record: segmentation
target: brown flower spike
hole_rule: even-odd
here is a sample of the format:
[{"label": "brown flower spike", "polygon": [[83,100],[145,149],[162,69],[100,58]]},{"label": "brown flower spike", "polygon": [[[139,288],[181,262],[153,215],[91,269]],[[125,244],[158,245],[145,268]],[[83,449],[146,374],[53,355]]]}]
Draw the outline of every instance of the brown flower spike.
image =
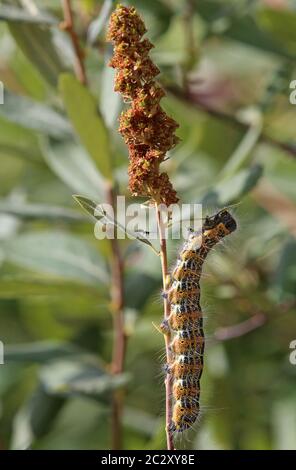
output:
[{"label": "brown flower spike", "polygon": [[149,40],[141,38],[146,32],[145,24],[133,7],[127,7],[119,5],[111,16],[107,39],[114,43],[114,54],[109,65],[117,70],[114,89],[122,94],[124,100],[131,103],[131,107],[121,114],[119,131],[122,135],[129,149],[130,164],[129,169],[129,187],[132,194],[136,196],[148,196],[158,203],[169,205],[178,202],[178,198],[166,173],[160,173],[159,167],[167,152],[177,144],[179,140],[175,134],[178,124],[164,112],[160,105],[160,100],[165,94],[164,90],[155,83],[154,78],[159,74],[159,70],[149,57],[149,52],[153,46]]}]

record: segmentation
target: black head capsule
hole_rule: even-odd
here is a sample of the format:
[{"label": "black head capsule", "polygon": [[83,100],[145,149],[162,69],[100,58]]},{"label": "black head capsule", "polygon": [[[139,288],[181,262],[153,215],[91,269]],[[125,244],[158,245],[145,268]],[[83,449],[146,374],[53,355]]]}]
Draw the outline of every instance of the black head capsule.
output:
[{"label": "black head capsule", "polygon": [[206,230],[210,230],[216,228],[220,224],[221,224],[225,227],[229,234],[236,230],[237,226],[237,223],[228,210],[224,209],[223,209],[213,216],[210,217],[206,217],[203,226],[203,231]]}]

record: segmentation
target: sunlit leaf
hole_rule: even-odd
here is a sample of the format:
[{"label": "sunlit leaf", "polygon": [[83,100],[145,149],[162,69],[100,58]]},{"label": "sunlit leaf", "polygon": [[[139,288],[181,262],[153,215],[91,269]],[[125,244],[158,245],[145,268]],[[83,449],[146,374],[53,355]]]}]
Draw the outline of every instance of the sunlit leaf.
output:
[{"label": "sunlit leaf", "polygon": [[80,281],[76,282],[50,276],[31,275],[23,273],[23,274],[1,276],[0,281],[0,299],[6,299],[19,298],[23,299],[27,297],[38,296],[61,296],[68,295],[73,297],[75,296],[88,295],[97,298],[98,292],[102,293],[99,283],[98,285],[81,284]]},{"label": "sunlit leaf", "polygon": [[112,129],[115,125],[118,119],[119,113],[120,115],[121,99],[120,94],[114,91],[114,84],[115,72],[112,68],[108,66],[108,62],[111,57],[109,53],[106,58],[106,64],[102,72],[102,82],[100,100],[100,107],[101,113],[107,126]]},{"label": "sunlit leaf", "polygon": [[10,5],[2,5],[0,8],[0,20],[3,20],[11,22],[20,22],[52,26],[57,24],[58,20],[51,15],[47,13],[40,13],[33,15],[27,11],[23,9]]},{"label": "sunlit leaf", "polygon": [[82,208],[94,218],[98,220],[103,224],[108,224],[112,226],[117,227],[120,231],[124,233],[131,239],[137,240],[147,245],[151,248],[158,254],[158,253],[150,241],[144,236],[139,233],[129,230],[115,219],[108,214],[104,209],[102,205],[98,204],[91,200],[83,196],[77,195],[73,195],[74,198]]},{"label": "sunlit leaf", "polygon": [[261,165],[255,165],[247,169],[242,170],[231,178],[226,179],[219,183],[212,189],[207,192],[202,201],[202,203],[209,206],[222,207],[238,202],[240,202],[241,198],[251,190],[255,186],[262,175],[263,169]]},{"label": "sunlit leaf", "polygon": [[41,341],[43,342],[26,343],[22,344],[10,345],[6,345],[5,350],[5,362],[11,361],[43,363],[51,360],[63,357],[73,356],[81,354],[82,350],[76,346],[72,344],[55,341]]},{"label": "sunlit leaf", "polygon": [[103,179],[94,163],[84,148],[77,144],[69,141],[61,143],[58,143],[51,140],[47,141],[43,139],[42,144],[43,155],[48,165],[56,174],[72,191],[81,192],[91,197],[104,198],[104,184]]},{"label": "sunlit leaf", "polygon": [[104,2],[99,14],[97,18],[91,22],[91,23],[88,29],[88,40],[90,43],[94,43],[100,33],[105,26],[112,9],[113,3],[115,3],[115,0],[104,0]]},{"label": "sunlit leaf", "polygon": [[53,206],[45,204],[36,204],[22,203],[18,204],[14,202],[3,200],[5,201],[0,201],[0,213],[11,215],[18,217],[25,220],[46,220],[61,221],[69,223],[77,222],[81,222],[87,219],[82,216],[76,211],[69,208],[57,206]]},{"label": "sunlit leaf", "polygon": [[282,9],[265,8],[258,11],[257,16],[257,20],[261,27],[269,33],[273,37],[278,40],[282,43],[284,47],[288,47],[292,53],[296,54],[296,48],[295,44],[296,38],[296,15],[295,11]]},{"label": "sunlit leaf", "polygon": [[4,249],[5,251],[6,260],[18,265],[37,271],[54,275],[63,278],[75,280],[85,283],[95,284],[99,282],[105,283],[108,278],[102,260],[94,246],[80,238],[66,233],[55,231],[38,232],[24,233],[6,242]]},{"label": "sunlit leaf", "polygon": [[27,449],[31,446],[35,439],[43,436],[49,431],[55,419],[61,410],[65,402],[63,397],[48,395],[40,385],[18,412],[15,417],[13,425],[13,430],[11,446],[11,450],[23,450]]},{"label": "sunlit leaf", "polygon": [[64,74],[60,77],[59,84],[59,88],[69,117],[81,141],[93,159],[103,176],[108,179],[112,180],[112,159],[107,131],[103,121],[99,113],[95,99],[87,89],[77,81],[75,77],[69,74]]},{"label": "sunlit leaf", "polygon": [[48,393],[64,396],[71,395],[84,395],[100,399],[106,400],[110,399],[110,391],[121,387],[127,383],[129,375],[125,374],[114,376],[108,374],[96,363],[86,358],[77,361],[68,359],[55,361],[41,369],[40,376],[41,382]]},{"label": "sunlit leaf", "polygon": [[68,121],[59,113],[53,109],[45,105],[21,96],[14,95],[10,93],[5,93],[4,102],[0,107],[0,115],[9,121],[20,125],[23,127],[30,129],[58,138],[71,137],[72,135],[72,129]]},{"label": "sunlit leaf", "polygon": [[272,298],[275,298],[279,302],[289,301],[295,299],[296,279],[296,242],[292,237],[283,247],[279,261],[275,271],[275,279],[270,292]]},{"label": "sunlit leaf", "polygon": [[50,30],[45,30],[36,25],[30,24],[17,24],[9,23],[9,29],[16,42],[24,54],[28,59],[38,70],[42,76],[48,83],[54,87],[56,87],[59,74],[67,69],[61,60],[52,41],[52,36]]}]

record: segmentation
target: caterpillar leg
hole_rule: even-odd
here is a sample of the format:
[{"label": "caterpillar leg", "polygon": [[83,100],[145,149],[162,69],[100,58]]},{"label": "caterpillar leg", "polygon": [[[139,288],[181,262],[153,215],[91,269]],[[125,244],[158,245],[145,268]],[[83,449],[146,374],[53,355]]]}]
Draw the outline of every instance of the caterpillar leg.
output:
[{"label": "caterpillar leg", "polygon": [[156,329],[157,331],[163,335],[168,335],[170,332],[170,327],[168,321],[169,320],[163,320],[160,325],[156,325],[153,321],[152,324]]},{"label": "caterpillar leg", "polygon": [[164,363],[163,369],[166,374],[170,377],[172,377],[172,371],[173,373],[172,365],[168,363],[166,363],[165,365]]},{"label": "caterpillar leg", "polygon": [[167,425],[167,430],[171,433],[177,432],[176,431],[177,429],[174,423],[173,422],[172,420],[168,426]]}]

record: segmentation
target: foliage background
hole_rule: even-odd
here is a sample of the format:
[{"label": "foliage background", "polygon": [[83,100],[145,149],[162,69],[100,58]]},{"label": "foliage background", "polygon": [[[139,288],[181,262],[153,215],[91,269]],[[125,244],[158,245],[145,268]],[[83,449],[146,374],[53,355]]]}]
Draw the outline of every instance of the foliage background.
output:
[{"label": "foliage background", "polygon": [[[133,241],[121,242],[125,260],[126,328],[129,335],[125,374],[115,379],[104,368],[111,359],[112,325],[109,309],[109,243],[94,240],[92,221],[75,205],[71,194],[76,193],[104,202],[102,178],[111,171],[118,183],[120,194],[127,195],[127,152],[116,130],[121,101],[112,90],[113,71],[105,66],[112,51],[104,39],[106,20],[103,13],[113,2],[93,0],[73,1],[77,30],[86,51],[85,63],[92,97],[73,77],[73,55],[68,35],[57,28],[62,16],[60,2],[55,0],[1,1],[0,13],[0,77],[5,87],[5,104],[0,106],[0,305],[1,339],[5,345],[5,365],[0,366],[0,448],[69,449],[105,449],[110,447],[110,391],[118,386],[125,388],[124,429],[124,449],[164,448],[163,420],[164,396],[161,374],[163,339],[151,325],[161,318],[159,261],[146,245]],[[183,139],[165,165],[183,202],[203,202],[208,210],[239,202],[235,212],[241,225],[237,235],[209,259],[203,286],[203,303],[208,316],[206,331],[208,338],[202,388],[204,414],[201,424],[178,447],[205,449],[296,449],[296,367],[289,362],[290,342],[296,338],[295,299],[296,276],[295,233],[296,171],[295,108],[289,101],[289,82],[296,77],[296,1],[194,0],[132,0],[146,21],[149,37],[154,43],[153,57],[161,69],[160,80],[168,91],[164,107],[180,123],[179,136]],[[239,337],[221,341],[222,336],[234,334],[228,327],[246,321],[238,330]],[[172,263],[178,246],[169,246],[169,255]],[[255,328],[244,335],[244,325]]]}]

